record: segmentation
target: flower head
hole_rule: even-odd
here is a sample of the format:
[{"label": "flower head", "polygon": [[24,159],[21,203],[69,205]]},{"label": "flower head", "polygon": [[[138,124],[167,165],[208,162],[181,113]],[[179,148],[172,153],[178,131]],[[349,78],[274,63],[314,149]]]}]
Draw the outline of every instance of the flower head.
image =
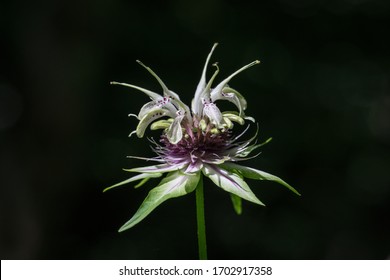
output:
[{"label": "flower head", "polygon": [[[142,66],[157,80],[162,89],[162,95],[131,84],[112,82],[112,83],[136,89],[148,95],[151,100],[142,107],[138,115],[130,114],[139,120],[138,126],[130,135],[135,134],[142,139],[148,126],[153,130],[162,129],[161,138],[157,141],[152,140],[156,157],[151,158],[131,157],[160,163],[155,165],[128,169],[126,171],[139,174],[106,189],[106,190],[135,181],[141,181],[134,187],[139,187],[152,178],[160,177],[167,173],[158,186],[151,190],[139,209],[130,220],[121,227],[120,231],[131,228],[142,220],[160,204],[170,198],[182,196],[195,190],[202,175],[206,176],[217,186],[230,193],[236,213],[241,213],[241,198],[260,205],[264,205],[253,193],[244,179],[267,180],[278,182],[295,193],[299,194],[295,189],[281,179],[266,172],[238,164],[238,162],[254,157],[251,153],[272,139],[258,145],[256,141],[257,134],[248,140],[241,140],[248,128],[237,136],[233,130],[235,124],[244,125],[246,121],[256,122],[253,118],[245,115],[247,104],[246,100],[239,92],[227,85],[235,75],[261,62],[256,60],[239,69],[212,88],[213,82],[219,71],[218,64],[213,64],[216,69],[210,80],[206,83],[206,74],[211,56],[217,45],[215,43],[208,56],[190,108],[180,100],[180,96],[170,90],[152,69],[137,61]],[[221,112],[216,103],[219,99],[231,102],[237,107],[236,111]]]}]

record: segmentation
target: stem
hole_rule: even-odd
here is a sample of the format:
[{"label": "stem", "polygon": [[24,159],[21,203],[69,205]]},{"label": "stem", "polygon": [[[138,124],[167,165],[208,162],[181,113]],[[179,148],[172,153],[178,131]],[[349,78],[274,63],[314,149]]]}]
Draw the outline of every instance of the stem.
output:
[{"label": "stem", "polygon": [[203,176],[201,173],[200,177],[199,182],[196,188],[196,202],[197,216],[198,238],[199,259],[202,260],[207,260],[207,255],[206,236],[205,225],[204,204],[204,195],[203,180]]}]

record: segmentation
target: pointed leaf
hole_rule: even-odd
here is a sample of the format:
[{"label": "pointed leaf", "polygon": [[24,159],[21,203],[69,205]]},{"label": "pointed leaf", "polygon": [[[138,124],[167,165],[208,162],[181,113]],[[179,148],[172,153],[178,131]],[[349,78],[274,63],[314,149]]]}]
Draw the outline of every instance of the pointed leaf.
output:
[{"label": "pointed leaf", "polygon": [[[131,182],[143,179],[143,180],[153,178],[161,177],[163,173],[159,173],[155,172],[157,173],[145,173],[134,176],[128,179],[116,184],[111,186],[104,189],[103,192],[105,192],[116,187],[121,186],[125,184],[127,184]],[[140,186],[140,183],[136,186],[136,187]]]},{"label": "pointed leaf", "polygon": [[148,173],[164,173],[168,172],[175,171],[182,169],[186,164],[178,164],[174,165],[166,164],[158,164],[160,165],[156,165],[141,167],[129,169],[124,169],[124,170],[129,172]]},{"label": "pointed leaf", "polygon": [[151,179],[149,178],[144,178],[144,179],[140,181],[137,185],[134,186],[134,188],[138,188],[142,186]]},{"label": "pointed leaf", "polygon": [[296,194],[300,196],[300,193],[294,188],[287,183],[285,181],[278,177],[263,171],[248,167],[229,162],[230,163],[224,163],[222,166],[228,170],[232,172],[236,172],[240,174],[244,177],[251,179],[260,180],[268,180],[276,182],[284,186]]},{"label": "pointed leaf", "polygon": [[158,186],[150,191],[148,195],[132,218],[122,226],[119,230],[120,232],[128,229],[132,227],[141,221],[155,209],[155,208],[168,199],[185,195],[195,190],[198,183],[200,176],[200,172],[193,175],[185,175],[178,171],[170,174],[160,182]]},{"label": "pointed leaf", "polygon": [[230,194],[234,209],[237,214],[240,215],[242,214],[242,201],[241,197],[238,196],[233,194]]},{"label": "pointed leaf", "polygon": [[220,187],[226,191],[234,194],[240,197],[249,201],[260,205],[264,205],[255,195],[250,189],[246,182],[242,178],[236,174],[220,168],[221,165],[217,166],[208,165],[204,165],[203,171],[204,175],[210,178],[216,185]]}]

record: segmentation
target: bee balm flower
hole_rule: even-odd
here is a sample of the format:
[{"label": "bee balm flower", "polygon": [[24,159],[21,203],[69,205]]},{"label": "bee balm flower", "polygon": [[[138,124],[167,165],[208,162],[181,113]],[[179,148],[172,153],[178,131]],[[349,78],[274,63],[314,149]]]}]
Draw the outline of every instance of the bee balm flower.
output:
[{"label": "bee balm flower", "polygon": [[[138,210],[131,219],[120,228],[121,231],[131,228],[142,220],[159,205],[168,199],[185,195],[194,191],[197,187],[203,175],[207,177],[217,186],[230,193],[236,212],[241,214],[241,198],[260,205],[264,205],[251,190],[244,178],[259,180],[270,180],[281,184],[297,194],[296,190],[280,178],[260,170],[238,164],[239,162],[253,157],[251,153],[271,140],[269,139],[260,145],[256,143],[256,135],[248,140],[241,140],[247,129],[239,135],[234,134],[233,129],[235,124],[244,125],[246,121],[256,122],[254,119],[245,115],[247,103],[244,97],[237,91],[227,85],[236,75],[260,62],[256,60],[242,67],[212,88],[213,82],[219,71],[218,64],[213,65],[217,68],[210,80],[206,83],[206,73],[211,56],[217,45],[215,43],[208,56],[190,108],[180,100],[179,96],[168,88],[153,70],[138,61],[158,82],[162,89],[162,95],[134,85],[115,82],[110,83],[126,86],[140,91],[149,96],[151,100],[142,107],[138,115],[134,115],[139,121],[137,128],[130,135],[135,134],[142,139],[148,126],[153,130],[162,129],[161,137],[158,142],[153,141],[156,157],[150,158],[132,157],[160,163],[155,165],[128,169],[124,169],[129,172],[139,174],[106,189],[107,190],[128,183],[141,180],[135,187],[141,186],[150,179],[160,177],[168,173],[155,188],[151,190]],[[219,99],[231,102],[237,107],[237,111],[221,112],[216,103]]]}]

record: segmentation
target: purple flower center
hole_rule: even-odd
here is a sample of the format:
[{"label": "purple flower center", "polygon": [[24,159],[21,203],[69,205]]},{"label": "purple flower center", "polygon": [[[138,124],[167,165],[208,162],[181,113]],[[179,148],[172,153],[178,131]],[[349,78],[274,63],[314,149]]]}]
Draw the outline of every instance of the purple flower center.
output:
[{"label": "purple flower center", "polygon": [[207,163],[212,163],[221,160],[225,151],[230,147],[231,142],[231,133],[229,130],[223,131],[218,131],[218,133],[214,133],[209,128],[203,131],[198,127],[192,128],[189,127],[186,129],[187,133],[177,144],[172,144],[168,139],[166,135],[162,134],[160,141],[161,145],[156,147],[156,152],[167,162],[171,164],[188,163],[192,164],[204,162]]}]

